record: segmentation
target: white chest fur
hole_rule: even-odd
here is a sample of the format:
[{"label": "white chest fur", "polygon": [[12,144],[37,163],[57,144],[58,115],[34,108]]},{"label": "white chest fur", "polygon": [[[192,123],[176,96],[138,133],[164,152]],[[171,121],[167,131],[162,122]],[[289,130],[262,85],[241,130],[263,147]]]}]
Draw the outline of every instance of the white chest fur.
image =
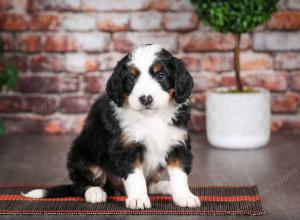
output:
[{"label": "white chest fur", "polygon": [[166,166],[166,157],[169,150],[171,146],[175,145],[182,141],[186,138],[187,132],[185,129],[176,127],[171,124],[176,109],[174,106],[173,108],[169,107],[159,112],[149,112],[141,113],[130,109],[120,108],[116,108],[116,115],[120,122],[120,126],[126,137],[128,143],[133,142],[139,142],[145,145],[146,149],[144,156],[143,167],[144,175],[148,176],[160,166]]}]

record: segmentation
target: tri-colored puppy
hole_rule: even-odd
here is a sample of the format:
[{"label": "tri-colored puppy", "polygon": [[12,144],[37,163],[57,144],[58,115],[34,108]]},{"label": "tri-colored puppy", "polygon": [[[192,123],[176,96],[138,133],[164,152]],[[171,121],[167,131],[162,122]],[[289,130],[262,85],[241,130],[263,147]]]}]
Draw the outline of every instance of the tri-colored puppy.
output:
[{"label": "tri-colored puppy", "polygon": [[[80,134],[75,140],[69,152],[67,165],[72,184],[46,189],[39,189],[33,190],[24,195],[31,198],[60,197],[74,195],[83,196],[87,202],[95,203],[107,201],[107,194],[116,194],[124,189],[127,196],[126,207],[133,209],[142,209],[152,207],[147,193],[155,193],[170,194],[176,204],[182,207],[193,207],[200,206],[200,199],[193,195],[188,186],[188,178],[192,165],[192,156],[187,124],[190,118],[190,110],[188,99],[193,87],[193,79],[181,61],[174,57],[159,45],[148,44],[137,48],[120,60],[115,68],[113,73],[109,79],[106,88],[107,94],[97,100],[92,107],[86,120],[85,126]],[[167,168],[170,181],[159,181],[159,174]]]}]

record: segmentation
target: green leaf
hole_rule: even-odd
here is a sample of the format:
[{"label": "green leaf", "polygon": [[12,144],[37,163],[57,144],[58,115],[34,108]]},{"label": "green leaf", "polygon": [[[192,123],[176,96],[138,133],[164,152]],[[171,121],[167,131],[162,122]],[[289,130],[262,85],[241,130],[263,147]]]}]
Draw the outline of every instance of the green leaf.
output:
[{"label": "green leaf", "polygon": [[4,136],[6,133],[6,131],[4,123],[1,119],[0,122],[0,136]]},{"label": "green leaf", "polygon": [[0,39],[0,58],[2,58],[4,53],[4,44],[2,39]]},{"label": "green leaf", "polygon": [[[2,90],[3,86],[5,86],[6,85],[9,90],[13,89],[15,86],[17,82],[18,78],[18,70],[15,63],[7,63],[7,60],[3,58],[5,58],[4,44],[3,40],[0,39],[0,63],[2,70],[0,73],[0,91]],[[12,33],[13,40],[14,39],[16,39],[16,33]],[[15,49],[14,47],[13,53],[15,56]]]},{"label": "green leaf", "polygon": [[6,80],[6,75],[5,77],[4,73],[0,73],[0,90],[1,92],[1,88],[4,84],[5,86]]},{"label": "green leaf", "polygon": [[207,24],[217,31],[224,33],[230,32],[236,34],[244,33],[252,31],[256,27],[266,22],[277,9],[279,0],[190,0],[195,8],[199,18],[204,24]]},{"label": "green leaf", "polygon": [[8,65],[5,69],[4,71],[6,76],[7,81],[6,82],[7,88],[11,90],[12,89],[14,88],[17,82],[18,78],[18,71],[16,66],[12,65]]},{"label": "green leaf", "polygon": [[17,43],[17,36],[16,32],[13,32],[12,34],[13,42],[16,42],[13,44],[12,53],[15,57],[17,50],[17,45],[16,47]]}]

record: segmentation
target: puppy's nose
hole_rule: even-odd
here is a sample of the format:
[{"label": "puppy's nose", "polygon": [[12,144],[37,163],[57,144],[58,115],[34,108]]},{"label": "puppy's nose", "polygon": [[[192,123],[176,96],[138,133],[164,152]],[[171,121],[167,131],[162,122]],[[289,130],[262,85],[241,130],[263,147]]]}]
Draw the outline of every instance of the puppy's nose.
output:
[{"label": "puppy's nose", "polygon": [[150,95],[147,96],[143,95],[144,96],[140,96],[139,99],[139,100],[141,103],[142,104],[145,106],[146,106],[150,105],[153,101],[153,97]]}]

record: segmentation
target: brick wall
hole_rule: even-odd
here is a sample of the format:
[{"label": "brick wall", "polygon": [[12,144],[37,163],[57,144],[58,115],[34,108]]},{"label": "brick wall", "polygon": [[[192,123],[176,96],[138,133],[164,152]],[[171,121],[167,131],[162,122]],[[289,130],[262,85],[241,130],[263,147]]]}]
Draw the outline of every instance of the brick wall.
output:
[{"label": "brick wall", "polygon": [[[217,86],[233,85],[233,57],[231,51],[234,45],[232,35],[213,32],[198,21],[188,0],[59,0],[0,0],[0,22],[1,38],[5,41],[6,59],[11,62],[16,62],[20,71],[20,78],[16,91],[0,94],[0,117],[4,119],[9,133],[29,132],[38,133],[66,133],[79,131],[90,105],[100,92],[104,91],[106,81],[117,61],[133,47],[151,42],[159,43],[182,59],[194,76],[195,87],[192,99],[193,111],[191,129],[198,132],[204,129],[205,116],[204,111],[205,90]],[[285,131],[300,134],[299,94],[300,90],[300,0],[287,0],[281,2],[282,11],[275,14],[269,22],[254,33],[243,35],[241,64],[243,80],[246,85],[266,87],[272,91],[273,131]],[[11,52],[13,46],[18,50],[14,58]],[[12,38],[10,32],[17,32],[16,39]]]}]

